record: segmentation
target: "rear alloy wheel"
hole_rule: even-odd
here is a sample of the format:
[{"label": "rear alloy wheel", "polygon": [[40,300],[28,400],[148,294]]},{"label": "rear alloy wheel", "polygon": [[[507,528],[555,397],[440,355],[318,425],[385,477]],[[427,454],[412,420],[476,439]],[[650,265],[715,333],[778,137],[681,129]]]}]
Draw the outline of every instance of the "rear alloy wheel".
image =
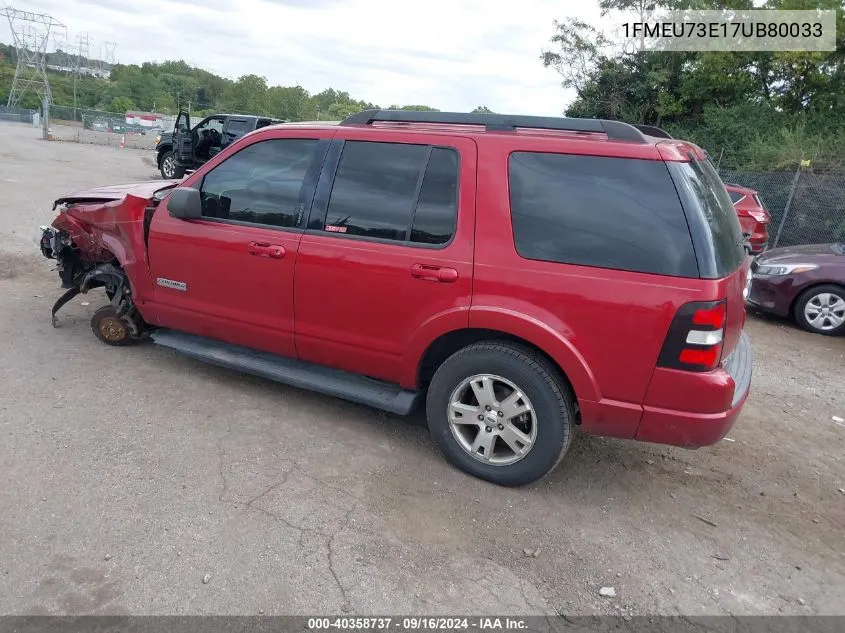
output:
[{"label": "rear alloy wheel", "polygon": [[109,345],[116,346],[124,346],[136,343],[137,339],[131,338],[128,330],[117,315],[115,309],[111,306],[104,306],[96,311],[91,320],[91,328],[97,338],[101,341]]},{"label": "rear alloy wheel", "polygon": [[836,285],[828,284],[811,288],[804,292],[796,303],[794,311],[794,317],[800,326],[809,331],[826,335],[833,335],[845,333],[845,288]]},{"label": "rear alloy wheel", "polygon": [[432,436],[448,460],[457,467],[475,476],[500,485],[517,486],[532,483],[552,471],[564,455],[571,441],[574,408],[571,396],[554,369],[545,358],[528,348],[508,343],[488,342],[471,345],[455,353],[439,367],[429,387],[426,406],[429,426]]}]

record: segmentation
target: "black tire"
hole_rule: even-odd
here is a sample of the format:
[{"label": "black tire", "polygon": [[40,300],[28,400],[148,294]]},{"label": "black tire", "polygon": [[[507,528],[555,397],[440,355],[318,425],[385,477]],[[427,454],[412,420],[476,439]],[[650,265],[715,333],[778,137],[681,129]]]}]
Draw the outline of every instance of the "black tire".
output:
[{"label": "black tire", "polygon": [[120,321],[115,310],[112,306],[104,306],[96,311],[91,320],[91,327],[94,334],[101,342],[113,346],[127,346],[137,343],[139,339],[133,339],[130,335],[126,327]]},{"label": "black tire", "polygon": [[[824,329],[817,327],[810,323],[805,313],[805,309],[810,302],[820,295],[832,295],[845,304],[845,287],[833,284],[824,284],[807,289],[800,295],[794,306],[793,313],[794,319],[801,328],[814,333],[830,336],[845,334],[845,322],[842,323],[829,329]],[[840,316],[843,313],[836,309],[836,316]],[[828,320],[822,323],[826,323],[832,325]]]},{"label": "black tire", "polygon": [[175,165],[175,157],[172,151],[166,151],[160,156],[159,164],[160,172],[163,178],[167,180],[174,179],[181,179],[184,175],[184,170]]},{"label": "black tire", "polygon": [[[449,357],[437,370],[429,386],[426,403],[426,412],[430,433],[448,461],[458,468],[476,477],[503,486],[522,486],[539,480],[556,468],[571,444],[575,414],[573,397],[556,370],[544,357],[529,348],[515,344],[491,341],[469,345]],[[448,416],[451,395],[464,380],[479,374],[489,374],[503,378],[517,386],[533,405],[536,428],[536,438],[530,450],[515,463],[504,465],[486,463],[473,456],[461,445],[452,432]]]}]

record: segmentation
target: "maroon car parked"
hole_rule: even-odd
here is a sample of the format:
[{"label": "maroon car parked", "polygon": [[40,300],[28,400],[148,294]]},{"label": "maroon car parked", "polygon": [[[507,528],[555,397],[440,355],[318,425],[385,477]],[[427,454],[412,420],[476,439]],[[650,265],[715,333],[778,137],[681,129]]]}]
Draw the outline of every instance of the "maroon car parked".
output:
[{"label": "maroon car parked", "polygon": [[792,316],[800,326],[812,332],[828,335],[845,334],[845,255],[845,243],[808,245],[774,249],[759,256],[751,263],[752,277],[749,281],[747,302],[751,307],[780,316]]}]

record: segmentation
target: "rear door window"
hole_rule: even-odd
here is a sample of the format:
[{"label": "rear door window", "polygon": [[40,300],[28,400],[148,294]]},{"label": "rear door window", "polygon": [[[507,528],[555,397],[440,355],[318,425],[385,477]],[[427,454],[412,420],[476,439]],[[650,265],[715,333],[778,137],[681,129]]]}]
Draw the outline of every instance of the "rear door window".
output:
[{"label": "rear door window", "polygon": [[443,246],[451,240],[456,226],[459,159],[456,149],[417,144],[358,141],[345,141],[332,187],[325,219],[318,219],[311,225],[331,234],[404,243],[408,245]]},{"label": "rear door window", "polygon": [[520,256],[530,259],[683,277],[698,277],[698,267],[684,211],[667,168],[662,161],[515,151],[509,158],[509,188],[515,247]]}]

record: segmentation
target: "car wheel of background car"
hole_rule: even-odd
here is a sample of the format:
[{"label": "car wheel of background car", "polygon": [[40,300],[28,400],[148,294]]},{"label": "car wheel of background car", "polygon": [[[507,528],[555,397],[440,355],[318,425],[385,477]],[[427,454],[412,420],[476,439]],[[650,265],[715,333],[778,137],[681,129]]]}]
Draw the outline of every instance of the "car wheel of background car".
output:
[{"label": "car wheel of background car", "polygon": [[845,333],[845,288],[831,284],[827,284],[810,288],[801,295],[795,305],[794,316],[798,324],[803,328],[809,331],[826,335],[833,335]]},{"label": "car wheel of background car", "polygon": [[97,338],[108,345],[117,346],[124,346],[134,344],[137,340],[130,337],[129,332],[118,316],[115,310],[112,306],[104,306],[96,311],[91,320],[91,324],[92,330]]},{"label": "car wheel of background car", "polygon": [[482,479],[504,486],[520,486],[536,481],[551,472],[561,460],[571,441],[574,412],[573,400],[554,369],[546,359],[527,347],[490,341],[471,345],[456,352],[438,368],[429,386],[426,404],[428,424],[433,438],[449,461],[462,470]]},{"label": "car wheel of background car", "polygon": [[184,176],[184,170],[178,168],[177,166],[175,157],[172,151],[167,151],[162,157],[160,163],[160,170],[161,174],[164,179],[177,179]]}]

